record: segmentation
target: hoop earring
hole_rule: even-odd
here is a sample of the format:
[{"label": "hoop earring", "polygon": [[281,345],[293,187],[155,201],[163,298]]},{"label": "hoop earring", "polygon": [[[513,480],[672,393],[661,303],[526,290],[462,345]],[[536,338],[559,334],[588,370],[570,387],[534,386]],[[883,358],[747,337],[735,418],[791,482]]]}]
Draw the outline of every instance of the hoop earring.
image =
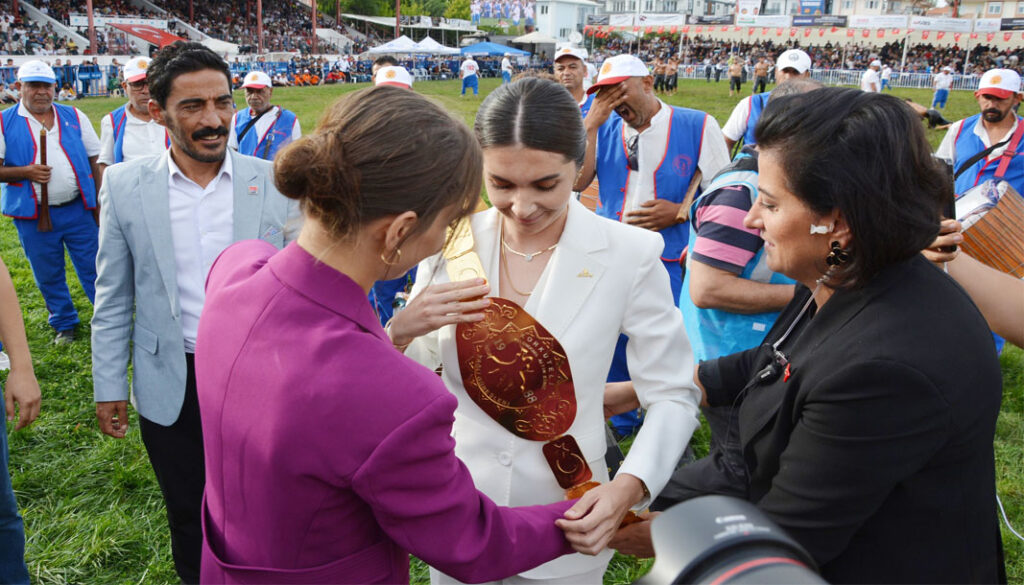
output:
[{"label": "hoop earring", "polygon": [[850,259],[850,255],[848,251],[843,249],[838,241],[832,241],[830,245],[830,251],[825,260],[827,265],[830,267],[837,267],[848,262]]},{"label": "hoop earring", "polygon": [[401,260],[401,248],[396,248],[392,253],[393,261],[389,261],[385,256],[383,251],[381,252],[380,257],[382,261],[385,265],[390,266],[394,266],[398,264]]}]

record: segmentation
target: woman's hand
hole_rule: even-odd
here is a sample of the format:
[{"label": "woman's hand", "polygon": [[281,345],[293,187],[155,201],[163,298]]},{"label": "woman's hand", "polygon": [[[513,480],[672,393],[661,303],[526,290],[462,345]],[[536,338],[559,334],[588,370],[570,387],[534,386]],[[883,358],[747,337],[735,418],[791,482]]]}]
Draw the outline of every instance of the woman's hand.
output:
[{"label": "woman's hand", "polygon": [[950,262],[958,256],[958,248],[954,248],[963,242],[962,225],[959,221],[952,219],[945,219],[941,222],[939,235],[931,245],[922,252],[929,261],[939,264]]},{"label": "woman's hand", "polygon": [[617,531],[608,546],[623,554],[644,558],[649,558],[655,556],[651,534],[651,521],[661,513],[659,512],[638,514],[642,521],[623,527]]},{"label": "woman's hand", "polygon": [[612,382],[606,384],[604,395],[604,415],[606,419],[616,415],[632,411],[641,407],[631,381],[624,382]]},{"label": "woman's hand", "polygon": [[584,554],[595,555],[602,551],[616,533],[627,511],[644,498],[644,490],[640,478],[624,473],[618,475],[609,483],[598,486],[585,493],[570,509],[566,511],[563,518],[556,521],[556,525],[564,531],[566,538],[576,551]]},{"label": "woman's hand", "polygon": [[404,347],[418,337],[450,324],[481,321],[484,317],[481,311],[489,305],[489,299],[483,297],[490,292],[489,286],[483,278],[428,286],[402,310],[396,313],[390,324],[388,332],[394,345]]}]

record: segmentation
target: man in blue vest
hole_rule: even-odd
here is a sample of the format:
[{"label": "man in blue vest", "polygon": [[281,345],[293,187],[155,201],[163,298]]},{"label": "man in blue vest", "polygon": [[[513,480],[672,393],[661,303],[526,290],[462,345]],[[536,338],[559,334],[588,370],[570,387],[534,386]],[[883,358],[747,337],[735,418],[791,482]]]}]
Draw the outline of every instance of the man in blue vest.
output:
[{"label": "man in blue vest", "polygon": [[[982,77],[975,95],[981,113],[952,124],[936,152],[936,156],[951,163],[955,172],[959,173],[955,186],[956,193],[960,195],[987,180],[997,179],[1006,181],[1020,193],[1024,193],[1024,153],[1020,147],[1021,135],[1024,131],[1016,110],[1021,101],[1021,78],[1015,71],[1007,69],[993,69],[986,72]],[[987,150],[987,154],[971,162],[975,155]]]},{"label": "man in blue vest", "polygon": [[[745,98],[737,104],[722,130],[729,151],[742,139],[745,145],[754,145],[754,129],[767,102],[770,92],[761,92]],[[812,61],[807,53],[799,49],[790,49],[780,54],[776,62],[776,83],[781,84],[790,79],[803,78],[809,78]]]},{"label": "man in blue vest", "polygon": [[580,106],[582,115],[586,118],[595,96],[591,93],[586,93],[584,89],[584,83],[588,75],[587,65],[585,61],[587,54],[586,49],[567,46],[556,50],[553,68],[554,74],[558,81],[569,91]]},{"label": "man in blue vest", "polygon": [[[13,219],[37,285],[44,298],[49,314],[49,324],[56,330],[55,342],[63,344],[74,340],[79,318],[69,292],[65,274],[65,247],[70,256],[82,287],[90,302],[94,302],[98,229],[92,212],[97,208],[97,191],[100,176],[97,164],[100,142],[87,116],[76,108],[54,103],[56,77],[52,68],[41,61],[28,61],[19,68],[18,77],[22,84],[21,102],[0,113],[0,183],[0,211]],[[51,231],[41,231],[39,224],[43,185],[46,185]],[[46,164],[41,164],[40,132],[45,132],[47,157]]]},{"label": "man in blue vest", "polygon": [[124,79],[122,87],[129,101],[101,119],[101,130],[100,135],[101,149],[98,161],[102,174],[109,165],[147,156],[163,154],[170,144],[165,128],[153,120],[148,110],[149,94],[147,75],[150,60],[145,57],[136,57],[129,60],[124,67]]},{"label": "man in blue vest", "polygon": [[[654,95],[652,78],[645,64],[633,55],[619,55],[605,60],[594,85],[587,89],[588,93],[598,92],[586,117],[587,145],[585,161],[573,189],[583,191],[597,175],[599,183],[599,203],[596,210],[599,215],[659,232],[666,244],[661,258],[670,278],[673,295],[677,305],[682,282],[680,260],[687,245],[689,208],[693,198],[730,160],[717,121],[705,112],[666,105]],[[621,336],[607,380],[614,382],[630,379],[625,357],[626,339]],[[619,433],[630,430],[619,420],[614,422]]]},{"label": "man in blue vest", "polygon": [[252,71],[245,76],[242,86],[245,91],[245,99],[249,108],[237,112],[233,118],[228,146],[240,153],[272,161],[275,154],[283,147],[301,136],[301,127],[294,112],[270,104],[273,91],[271,78],[263,71]]},{"label": "man in blue vest", "polygon": [[[1019,193],[1024,194],[1024,155],[1021,144],[1024,133],[1024,126],[1016,112],[1022,98],[1020,75],[1011,69],[991,69],[982,76],[975,97],[979,106],[980,113],[952,124],[934,155],[950,163],[956,175],[955,190],[957,196],[961,196],[972,188],[987,181],[1006,181]],[[1005,342],[1001,337],[995,336],[997,350],[1001,351]]]},{"label": "man in blue vest", "polygon": [[673,292],[677,301],[682,282],[682,272],[679,263],[687,243],[689,208],[693,198],[730,161],[722,134],[715,119],[704,112],[665,104],[654,95],[652,78],[645,64],[633,55],[620,55],[607,59],[602,66],[597,81],[588,91],[597,95],[585,120],[587,135],[586,159],[575,186],[578,191],[584,190],[597,175],[601,199],[596,213],[605,217],[660,232],[666,243],[662,259],[671,277]]}]

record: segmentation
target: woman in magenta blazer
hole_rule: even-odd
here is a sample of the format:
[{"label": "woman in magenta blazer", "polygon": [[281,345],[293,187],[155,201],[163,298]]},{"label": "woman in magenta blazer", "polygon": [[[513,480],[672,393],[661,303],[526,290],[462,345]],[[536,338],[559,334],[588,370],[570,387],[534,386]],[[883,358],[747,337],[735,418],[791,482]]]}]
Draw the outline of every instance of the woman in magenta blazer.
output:
[{"label": "woman in magenta blazer", "polygon": [[555,523],[571,502],[517,509],[499,507],[475,489],[466,467],[455,456],[451,429],[456,400],[434,373],[396,352],[365,298],[373,282],[402,274],[442,247],[447,225],[471,211],[481,187],[481,153],[469,129],[424,98],[404,89],[382,86],[349,95],[333,105],[315,132],[280,153],[274,170],[281,193],[301,201],[306,220],[297,242],[280,251],[258,241],[241,242],[224,251],[210,272],[196,350],[197,377],[206,453],[202,582],[215,583],[407,583],[409,552],[462,581],[499,580],[571,551]]}]

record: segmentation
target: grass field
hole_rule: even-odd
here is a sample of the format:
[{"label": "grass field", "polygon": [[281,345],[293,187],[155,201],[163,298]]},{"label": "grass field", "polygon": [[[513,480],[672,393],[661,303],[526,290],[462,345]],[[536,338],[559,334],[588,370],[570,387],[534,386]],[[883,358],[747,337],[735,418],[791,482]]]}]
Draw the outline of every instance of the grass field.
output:
[{"label": "grass field", "polygon": [[[43,396],[42,415],[31,428],[9,435],[11,474],[28,533],[27,558],[34,583],[132,584],[176,582],[161,497],[138,434],[134,412],[128,439],[119,441],[102,436],[96,427],[93,406],[88,330],[91,308],[69,267],[69,279],[83,323],[80,340],[69,346],[54,347],[45,309],[9,219],[0,220],[0,255],[10,268],[21,302]],[[1024,527],[1024,351],[1010,347],[1003,356],[1004,401],[996,438],[998,489],[1011,520],[1019,529]],[[273,101],[298,113],[305,132],[311,131],[324,108],[343,93],[363,86],[350,85],[276,89]],[[738,98],[728,98],[727,83],[682,82],[679,94],[666,100],[674,104],[703,109],[724,123]],[[416,90],[435,100],[470,123],[482,96],[496,87],[497,80],[486,79],[481,82],[481,98],[459,98],[457,81],[417,83]],[[617,555],[604,583],[629,583],[649,569],[650,562]],[[1024,583],[1024,545],[1004,530],[1010,582]],[[101,116],[120,105],[124,100],[95,99],[77,102],[98,129]],[[947,117],[954,120],[977,112],[970,93],[953,92]],[[927,104],[931,93],[923,90],[899,90],[892,93]],[[425,565],[415,563],[412,582],[426,583]],[[929,138],[935,147],[942,138],[942,131],[930,131]],[[698,452],[706,449],[706,434],[697,439]],[[237,103],[244,108],[242,94],[237,93]]]}]

